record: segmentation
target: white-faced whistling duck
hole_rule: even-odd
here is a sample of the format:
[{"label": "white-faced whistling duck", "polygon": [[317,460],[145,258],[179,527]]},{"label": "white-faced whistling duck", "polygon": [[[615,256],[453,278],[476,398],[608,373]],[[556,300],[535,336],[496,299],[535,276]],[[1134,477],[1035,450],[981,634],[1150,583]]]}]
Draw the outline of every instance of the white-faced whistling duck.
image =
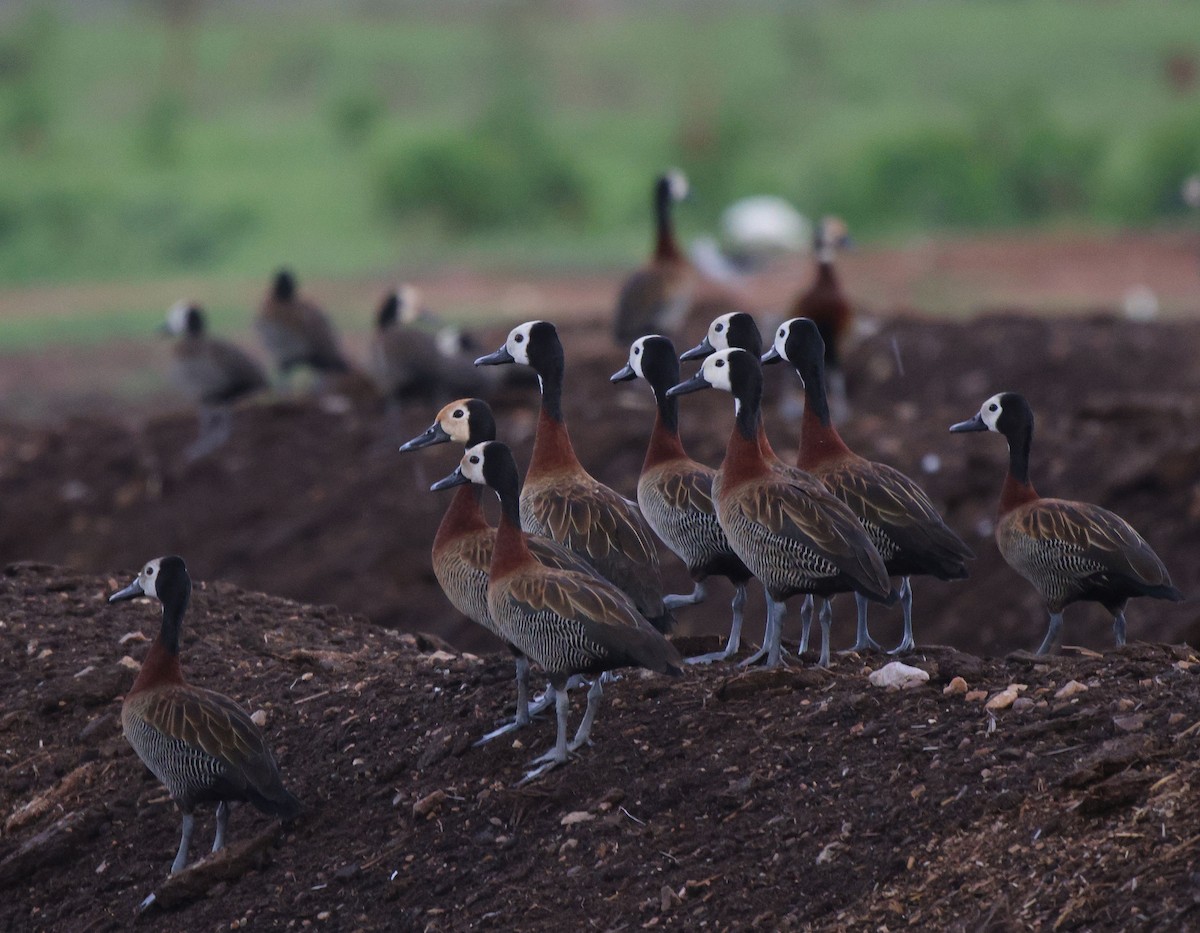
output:
[{"label": "white-faced whistling duck", "polygon": [[679,436],[677,399],[667,396],[666,390],[680,381],[680,368],[673,344],[666,336],[655,335],[639,338],[631,345],[628,364],[610,378],[613,383],[643,377],[652,387],[658,409],[637,487],[637,498],[642,514],[663,542],[685,563],[696,584],[691,596],[666,598],[673,607],[698,604],[707,596],[704,581],[711,575],[726,576],[735,587],[730,634],[724,650],[687,659],[689,664],[729,659],[738,652],[747,584],[752,574],[731,548],[717,519],[712,494],[714,470],[689,458]]},{"label": "white-faced whistling duck", "polygon": [[241,706],[222,694],[185,683],[178,658],[181,625],[190,599],[191,581],[183,560],[176,555],[149,560],[132,584],[109,597],[110,603],[147,595],[162,604],[162,625],[121,708],[124,735],[147,768],[163,783],[182,813],[182,838],[171,869],[172,875],[185,867],[194,826],[194,810],[199,803],[216,802],[216,832],[212,852],[224,847],[231,802],[248,801],[263,812],[290,821],[300,812],[300,802],[284,788],[277,764],[261,732]]},{"label": "white-faced whistling duck", "polygon": [[825,364],[829,398],[835,421],[842,421],[848,409],[844,371],[842,367],[841,352],[845,338],[849,335],[853,324],[853,307],[843,290],[834,264],[837,250],[850,245],[851,241],[845,224],[840,218],[827,216],[817,225],[814,236],[814,251],[817,261],[816,276],[811,285],[795,299],[791,309],[792,317],[808,318],[816,324],[825,346]]},{"label": "white-faced whistling duck", "polygon": [[320,373],[345,373],[350,368],[341,351],[337,337],[324,311],[315,304],[298,293],[296,279],[288,269],[278,271],[260,305],[255,325],[266,348],[283,376],[287,377],[296,366],[307,366]]},{"label": "white-faced whistling duck", "polygon": [[[766,588],[771,613],[767,639],[767,666],[779,665],[784,600],[800,592],[823,597],[853,590],[882,603],[896,600],[882,559],[853,513],[816,479],[797,469],[789,475],[773,470],[763,454],[758,441],[763,382],[760,361],[745,350],[731,349],[717,352],[705,360],[698,375],[668,390],[672,396],[712,387],[730,392],[735,398],[736,421],[714,483],[718,519],[736,553]],[[827,602],[820,616],[824,638],[820,658],[822,667],[829,664],[831,614]]]},{"label": "white-faced whistling duck", "polygon": [[[949,529],[923,490],[909,478],[886,464],[869,461],[848,449],[831,421],[824,379],[824,347],[817,325],[808,319],[796,318],[781,325],[776,331],[773,346],[763,357],[764,364],[784,360],[792,364],[803,382],[806,399],[797,465],[818,478],[855,513],[883,558],[891,575],[902,577],[900,596],[904,619],[904,638],[893,654],[915,648],[912,632],[912,575],[931,575],[946,581],[967,577],[966,561],[974,556],[959,536]],[[857,640],[853,650],[879,649],[867,630],[867,600],[856,592],[858,615]]]},{"label": "white-faced whistling duck", "polygon": [[1148,544],[1123,518],[1094,504],[1040,497],[1029,480],[1029,460],[1034,427],[1033,411],[1023,395],[1006,391],[988,398],[974,417],[950,427],[952,433],[991,431],[1005,435],[1009,449],[1009,468],[1001,491],[995,535],[1000,552],[1012,568],[1034,585],[1045,601],[1050,617],[1049,629],[1037,653],[1044,654],[1054,649],[1061,633],[1063,607],[1078,601],[1100,602],[1113,615],[1116,645],[1125,644],[1126,628],[1124,609],[1130,597],[1147,596],[1175,601],[1184,599],[1180,591],[1172,585],[1167,569]]},{"label": "white-faced whistling duck", "polygon": [[[436,533],[432,549],[432,564],[435,575],[445,595],[456,609],[506,643],[516,659],[517,702],[514,720],[484,735],[476,744],[480,745],[527,725],[533,716],[554,702],[553,686],[536,702],[531,705],[529,697],[529,662],[523,652],[507,639],[494,620],[488,607],[487,589],[497,530],[488,524],[482,508],[483,486],[463,484],[456,491]],[[468,448],[495,438],[496,428],[491,408],[483,400],[471,398],[454,401],[442,408],[430,428],[401,447],[401,451],[416,450],[453,441]],[[534,534],[528,541],[530,551],[544,565],[595,576],[595,571],[588,562],[550,539]]]},{"label": "white-faced whistling duck", "polygon": [[426,315],[416,287],[405,285],[386,294],[380,304],[370,350],[371,371],[377,386],[389,405],[415,400],[429,403],[450,396],[486,394],[496,381],[489,372],[480,370],[473,365],[473,355],[467,355],[455,341],[458,332],[447,329],[437,331],[422,325]]},{"label": "white-faced whistling duck", "polygon": [[177,339],[172,350],[171,379],[200,409],[200,427],[198,437],[185,454],[190,461],[212,452],[229,438],[231,427],[231,407],[233,403],[266,388],[268,379],[259,363],[234,344],[208,335],[204,312],[198,305],[181,302],[170,308],[163,330]]},{"label": "white-faced whistling duck", "polygon": [[588,741],[602,693],[601,678],[596,677],[588,694],[587,708],[573,742],[567,743],[568,694],[566,688],[569,676],[598,674],[622,667],[643,667],[660,673],[679,674],[682,661],[673,646],[647,622],[624,592],[598,576],[544,566],[531,552],[520,514],[520,480],[513,454],[505,444],[492,441],[468,449],[455,472],[432,486],[436,489],[468,482],[488,485],[500,497],[501,511],[489,573],[488,602],[490,612],[503,635],[545,670],[556,691],[557,734],[554,748],[532,763],[539,766],[525,775],[525,782],[566,761],[569,753]]},{"label": "white-faced whistling duck", "polygon": [[527,532],[546,535],[588,560],[603,577],[615,584],[630,596],[639,612],[660,631],[668,631],[675,620],[663,602],[658,552],[652,532],[636,505],[592,477],[580,463],[573,448],[562,410],[564,354],[557,330],[549,321],[530,321],[513,328],[500,349],[475,361],[477,365],[516,363],[529,366],[537,372],[541,386],[541,405],[532,454],[520,501],[522,521]]},{"label": "white-faced whistling duck", "polygon": [[673,332],[682,322],[688,310],[696,284],[696,273],[676,242],[671,213],[672,204],[688,196],[688,182],[682,172],[673,169],[656,178],[653,196],[656,230],[655,247],[650,260],[630,275],[621,286],[614,317],[614,336],[619,345],[624,346],[637,337],[657,332]]}]

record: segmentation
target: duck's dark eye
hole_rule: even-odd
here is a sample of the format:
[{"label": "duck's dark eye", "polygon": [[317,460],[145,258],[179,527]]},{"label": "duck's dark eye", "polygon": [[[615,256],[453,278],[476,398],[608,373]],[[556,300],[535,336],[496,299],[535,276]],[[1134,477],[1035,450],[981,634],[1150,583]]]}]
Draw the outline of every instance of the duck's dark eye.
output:
[{"label": "duck's dark eye", "polygon": [[722,332],[724,328],[724,324],[717,324],[714,329],[714,331],[718,333]]},{"label": "duck's dark eye", "polygon": [[524,341],[524,334],[518,334],[514,336],[514,341],[519,344]]},{"label": "duck's dark eye", "polygon": [[453,414],[453,418],[460,418],[464,417],[465,412],[461,409],[457,409]]},{"label": "duck's dark eye", "polygon": [[640,355],[641,351],[640,347],[634,349],[634,355]]},{"label": "duck's dark eye", "polygon": [[146,576],[152,576],[154,572],[154,568],[152,566],[148,566],[145,571]]},{"label": "duck's dark eye", "polygon": [[714,363],[717,368],[721,368],[725,366],[725,361],[723,360],[718,360]]},{"label": "duck's dark eye", "polygon": [[779,332],[778,331],[778,336],[781,337],[781,338],[785,336],[785,329],[781,328]]},{"label": "duck's dark eye", "polygon": [[473,464],[479,464],[481,459],[477,456],[472,456],[469,461]]},{"label": "duck's dark eye", "polygon": [[994,403],[989,406],[989,411],[994,412],[998,410],[998,405]]}]

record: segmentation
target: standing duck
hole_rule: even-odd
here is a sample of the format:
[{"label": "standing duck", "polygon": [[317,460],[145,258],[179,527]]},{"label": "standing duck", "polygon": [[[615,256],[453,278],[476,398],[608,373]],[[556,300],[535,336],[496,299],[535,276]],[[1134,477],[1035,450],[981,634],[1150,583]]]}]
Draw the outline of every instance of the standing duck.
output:
[{"label": "standing duck", "polygon": [[850,245],[851,241],[846,225],[839,217],[825,216],[817,226],[814,238],[814,251],[817,262],[816,277],[810,286],[796,298],[792,306],[792,317],[808,318],[816,324],[825,347],[824,361],[828,380],[828,391],[839,422],[848,408],[844,373],[841,361],[841,347],[853,324],[853,307],[844,292],[834,264],[837,251]]},{"label": "standing duck", "polygon": [[[476,744],[480,745],[527,725],[534,716],[555,701],[553,687],[534,705],[529,702],[529,662],[525,654],[508,639],[493,619],[487,603],[487,589],[497,530],[489,525],[483,512],[481,485],[465,484],[457,489],[435,535],[432,551],[432,564],[435,575],[445,595],[457,610],[505,642],[513,653],[516,665],[517,701],[514,720],[484,735]],[[491,409],[482,399],[473,398],[455,400],[442,408],[430,428],[400,447],[401,452],[421,449],[450,441],[469,447],[495,439],[496,427]],[[538,534],[528,538],[529,550],[539,562],[548,566],[595,576],[595,572],[586,561],[550,539]]]},{"label": "standing duck", "polygon": [[678,675],[682,661],[673,646],[642,617],[629,597],[617,587],[595,575],[544,566],[533,554],[522,526],[519,473],[509,447],[493,440],[468,449],[456,471],[431,487],[437,489],[471,482],[490,486],[500,498],[501,512],[489,573],[488,607],[503,636],[545,669],[556,692],[557,733],[555,747],[532,763],[540,766],[526,774],[523,783],[566,761],[569,752],[588,742],[602,693],[601,678],[596,677],[589,692],[586,711],[573,741],[567,741],[568,679],[573,675],[597,674],[622,667],[641,667],[661,673]]},{"label": "standing duck", "polygon": [[682,322],[688,310],[696,283],[696,273],[676,242],[671,213],[672,205],[688,196],[688,182],[682,172],[671,170],[656,178],[653,197],[656,231],[654,251],[649,261],[630,275],[621,286],[614,317],[614,337],[622,347],[637,337],[660,331],[671,332]]},{"label": "standing duck", "polygon": [[513,328],[502,348],[475,361],[477,366],[518,363],[535,369],[541,385],[541,405],[532,454],[520,502],[523,526],[527,532],[546,535],[588,560],[598,572],[629,595],[640,613],[660,631],[668,631],[674,621],[668,607],[664,605],[658,555],[653,535],[637,506],[591,476],[578,461],[567,430],[561,404],[564,373],[564,353],[555,325],[545,321],[530,321]]},{"label": "standing duck", "polygon": [[200,430],[197,438],[186,452],[187,459],[193,460],[208,454],[227,441],[231,430],[231,406],[237,401],[267,387],[267,379],[259,363],[234,344],[208,335],[204,312],[198,305],[181,302],[170,308],[163,330],[176,338],[172,351],[171,380],[200,407]]},{"label": "standing duck", "polygon": [[[848,449],[831,420],[824,378],[824,344],[815,322],[799,317],[782,324],[776,332],[773,346],[763,357],[764,364],[784,360],[793,364],[804,385],[805,401],[797,466],[820,479],[834,495],[847,504],[861,522],[884,561],[891,576],[901,576],[900,597],[904,620],[904,638],[893,654],[915,648],[912,632],[912,575],[931,575],[946,581],[967,577],[966,561],[975,556],[959,536],[949,529],[923,490],[907,476],[885,464],[869,461]],[[867,628],[867,599],[856,592],[858,615],[857,640],[853,650],[878,649]]]},{"label": "standing duck", "polygon": [[1044,655],[1054,648],[1061,633],[1063,608],[1076,601],[1098,601],[1113,615],[1116,645],[1124,645],[1126,636],[1125,607],[1130,597],[1147,596],[1179,602],[1184,597],[1173,584],[1163,563],[1146,542],[1123,518],[1094,504],[1039,496],[1029,480],[1029,459],[1034,427],[1033,411],[1024,396],[1007,391],[988,398],[974,417],[949,427],[952,433],[991,431],[1005,435],[1009,449],[1009,468],[1001,491],[995,535],[999,550],[1009,565],[1038,589],[1050,615],[1049,629],[1037,652]]},{"label": "standing duck", "polygon": [[299,294],[295,277],[288,269],[282,269],[276,273],[271,286],[260,305],[255,325],[269,353],[283,376],[287,377],[296,366],[308,366],[320,373],[345,373],[350,368],[340,349],[336,335],[324,311],[315,304]]},{"label": "standing duck", "polygon": [[448,396],[475,395],[489,390],[495,380],[472,365],[473,356],[466,353],[461,343],[461,332],[449,327],[434,331],[421,326],[421,322],[427,315],[416,287],[404,285],[387,293],[379,306],[370,351],[371,370],[377,386],[390,405],[413,400],[429,402]]},{"label": "standing duck", "polygon": [[185,683],[178,658],[180,629],[191,595],[191,582],[184,561],[176,555],[149,560],[132,584],[109,597],[110,603],[147,595],[162,604],[162,625],[122,706],[122,724],[125,737],[148,769],[163,783],[183,814],[181,841],[170,872],[174,875],[185,867],[194,826],[194,810],[198,804],[216,801],[216,833],[212,849],[215,853],[224,847],[231,802],[248,800],[263,812],[289,821],[299,814],[300,802],[284,788],[277,764],[260,730],[243,709],[227,696]]},{"label": "standing duck", "polygon": [[[817,480],[799,470],[789,473],[774,470],[758,444],[763,380],[759,359],[742,349],[727,349],[708,356],[697,375],[667,391],[674,396],[714,386],[734,394],[736,421],[713,486],[718,518],[733,549],[766,588],[770,613],[767,641],[767,666],[780,664],[783,602],[799,592],[823,597],[852,590],[880,602],[891,602],[894,598],[884,562],[852,512]],[[827,601],[820,616],[823,634],[820,665],[829,666],[831,613]]]},{"label": "standing duck", "polygon": [[610,378],[614,383],[642,377],[652,386],[658,410],[637,486],[637,499],[642,513],[662,541],[685,563],[696,584],[692,595],[678,600],[674,605],[692,605],[702,602],[706,595],[704,581],[711,575],[726,576],[735,587],[729,638],[724,650],[687,659],[689,664],[729,659],[738,652],[747,584],[752,575],[740,558],[733,552],[718,522],[711,492],[715,471],[689,458],[684,450],[678,431],[678,401],[665,392],[680,381],[680,368],[672,342],[662,335],[638,338],[631,346],[627,365]]}]

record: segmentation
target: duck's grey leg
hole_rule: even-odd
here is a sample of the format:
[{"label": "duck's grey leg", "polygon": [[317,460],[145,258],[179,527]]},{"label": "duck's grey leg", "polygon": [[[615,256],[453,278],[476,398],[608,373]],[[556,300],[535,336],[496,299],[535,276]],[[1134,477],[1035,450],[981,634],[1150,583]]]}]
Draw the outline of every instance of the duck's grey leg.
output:
[{"label": "duck's grey leg", "polygon": [[807,593],[801,607],[801,620],[802,630],[801,639],[797,649],[798,656],[808,652],[814,607],[814,598],[812,594]]},{"label": "duck's grey leg", "polygon": [[912,611],[913,597],[910,577],[905,576],[902,580],[900,591],[900,598],[904,621],[904,635],[901,643],[888,654],[897,654],[914,650],[916,646],[912,631]]},{"label": "duck's grey leg", "polygon": [[850,651],[861,652],[868,650],[883,651],[882,646],[875,641],[869,634],[867,621],[868,609],[868,600],[857,591],[855,595],[857,614],[857,623],[856,642]]},{"label": "duck's grey leg", "polygon": [[735,656],[740,647],[741,630],[743,622],[743,611],[747,596],[747,587],[745,583],[736,585],[735,592],[732,602],[732,616],[729,636],[724,650],[705,654],[686,659],[684,663],[693,664],[699,664],[722,660],[727,660]]},{"label": "duck's grey leg", "polygon": [[231,808],[229,803],[225,801],[220,801],[216,809],[216,830],[212,850],[213,853],[217,853],[223,849],[225,845],[225,840],[228,822]]},{"label": "duck's grey leg", "polygon": [[770,668],[778,666],[787,653],[783,650],[781,645],[783,618],[786,611],[785,603],[776,601],[764,590],[767,606],[767,618],[763,646],[750,657],[740,663],[741,667],[751,666],[766,658],[765,668]]},{"label": "duck's grey leg", "polygon": [[830,643],[832,618],[831,599],[825,598],[819,614],[819,619],[822,631],[822,643],[819,661],[820,666],[826,668],[830,667]]},{"label": "duck's grey leg", "polygon": [[1061,612],[1050,614],[1050,624],[1046,635],[1042,643],[1035,653],[1042,655],[1049,653],[1055,646],[1061,633],[1063,613]]},{"label": "duck's grey leg", "polygon": [[690,595],[676,594],[664,596],[663,603],[665,608],[672,611],[681,607],[699,604],[706,598],[707,592],[703,583],[698,581],[695,585],[693,591]]},{"label": "duck's grey leg", "polygon": [[1116,646],[1122,646],[1126,644],[1126,622],[1123,609],[1114,612],[1114,622],[1113,626],[1115,639]]},{"label": "duck's grey leg", "polygon": [[573,751],[586,744],[591,744],[590,733],[603,692],[601,678],[597,678],[593,683],[587,694],[587,706],[581,722],[573,741],[568,746],[569,750]]},{"label": "duck's grey leg", "polygon": [[184,868],[187,862],[187,858],[194,826],[194,816],[190,813],[184,813],[182,817],[182,828],[180,844],[176,857],[171,868],[170,874],[176,874]]},{"label": "duck's grey leg", "polygon": [[569,701],[568,691],[556,689],[556,711],[557,725],[556,744],[550,751],[534,759],[530,764],[539,765],[526,773],[517,786],[524,785],[568,760],[567,724]]}]

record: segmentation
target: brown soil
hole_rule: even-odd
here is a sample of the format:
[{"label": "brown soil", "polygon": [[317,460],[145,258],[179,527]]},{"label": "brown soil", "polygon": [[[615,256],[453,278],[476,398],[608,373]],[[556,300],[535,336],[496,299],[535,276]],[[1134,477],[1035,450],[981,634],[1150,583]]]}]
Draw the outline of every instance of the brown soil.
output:
[{"label": "brown soil", "polygon": [[[676,680],[633,672],[608,688],[592,746],[575,761],[523,788],[513,787],[531,753],[551,743],[553,725],[539,722],[507,743],[471,748],[512,698],[509,661],[451,653],[352,616],[214,584],[198,586],[183,637],[184,667],[192,681],[219,689],[267,715],[266,729],[289,786],[306,804],[305,814],[282,833],[249,807],[233,814],[230,852],[165,884],[178,833],[178,813],[119,735],[119,702],[157,625],[156,605],[104,603],[127,575],[95,576],[25,563],[0,574],[4,773],[0,788],[0,929],[108,931],[134,925],[137,905],[153,890],[159,898],[139,925],[164,930],[688,928],[1182,929],[1195,925],[1200,767],[1200,659],[1188,646],[1133,645],[1101,654],[1075,649],[1045,660],[1022,653],[987,661],[946,648],[929,648],[908,659],[931,675],[929,683],[896,694],[869,685],[864,675],[881,660],[841,656],[830,673],[809,668],[741,675],[726,667],[691,670]],[[989,712],[982,701],[1015,683],[1016,707]],[[193,851],[200,857],[212,823],[204,812]],[[956,675],[981,697],[945,692]],[[1072,680],[1087,689],[1058,697]]]}]

